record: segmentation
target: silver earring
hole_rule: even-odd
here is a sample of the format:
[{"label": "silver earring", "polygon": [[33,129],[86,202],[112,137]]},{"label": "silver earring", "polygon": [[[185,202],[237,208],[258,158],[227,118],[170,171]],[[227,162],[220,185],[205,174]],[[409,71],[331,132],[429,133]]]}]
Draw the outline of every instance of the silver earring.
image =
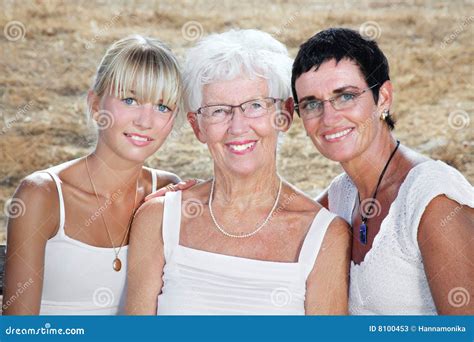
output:
[{"label": "silver earring", "polygon": [[385,109],[382,113],[380,117],[380,119],[385,121],[386,119],[389,115],[389,110],[387,109]]}]

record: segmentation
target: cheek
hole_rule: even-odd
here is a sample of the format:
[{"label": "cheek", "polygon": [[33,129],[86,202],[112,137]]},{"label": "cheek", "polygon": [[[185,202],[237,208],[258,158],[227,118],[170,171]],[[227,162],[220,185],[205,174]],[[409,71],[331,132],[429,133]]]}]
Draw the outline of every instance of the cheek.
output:
[{"label": "cheek", "polygon": [[174,123],[175,119],[174,117],[164,118],[157,116],[152,118],[152,129],[159,132],[166,133],[166,134],[170,133],[173,128]]},{"label": "cheek", "polygon": [[314,134],[317,130],[319,126],[318,122],[320,121],[316,119],[312,119],[310,120],[303,121],[303,124],[304,128],[308,135]]},{"label": "cheek", "polygon": [[226,131],[227,131],[227,127],[228,126],[216,124],[218,125],[207,125],[199,122],[199,126],[200,138],[203,142],[209,146],[220,143],[221,142],[225,139]]},{"label": "cheek", "polygon": [[353,121],[357,123],[361,123],[365,125],[369,125],[373,122],[376,117],[376,113],[377,107],[373,105],[365,103],[357,103],[357,104],[354,108],[354,109],[349,112],[348,115],[352,120]]},{"label": "cheek", "polygon": [[117,106],[110,106],[105,108],[104,108],[102,112],[101,113],[103,120],[106,116],[107,117],[113,122],[113,126],[117,128],[120,128],[127,125],[132,119],[133,121],[133,114],[132,110],[129,109],[125,109]]}]

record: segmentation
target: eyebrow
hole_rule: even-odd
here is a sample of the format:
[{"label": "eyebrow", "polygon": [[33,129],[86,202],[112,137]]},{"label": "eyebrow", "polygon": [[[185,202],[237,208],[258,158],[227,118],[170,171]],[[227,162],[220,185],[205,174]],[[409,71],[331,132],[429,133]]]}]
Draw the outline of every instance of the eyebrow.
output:
[{"label": "eyebrow", "polygon": [[[351,85],[347,85],[340,87],[333,90],[332,93],[333,94],[337,95],[343,93],[348,90],[350,89],[359,90],[359,87]],[[300,103],[304,101],[310,101],[315,100],[322,101],[313,95],[309,95],[304,97],[299,100]]]},{"label": "eyebrow", "polygon": [[[206,104],[201,107],[216,106],[237,106],[239,105],[235,105],[220,103],[217,103],[213,104]],[[263,99],[269,97],[267,96],[258,96],[260,97],[251,98],[241,103],[240,104],[240,105],[250,101]]]}]

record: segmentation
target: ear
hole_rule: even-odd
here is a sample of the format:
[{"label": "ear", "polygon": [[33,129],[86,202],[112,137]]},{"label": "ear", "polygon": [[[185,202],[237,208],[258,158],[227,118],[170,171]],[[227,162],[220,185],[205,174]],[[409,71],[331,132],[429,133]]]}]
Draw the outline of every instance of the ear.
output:
[{"label": "ear", "polygon": [[87,100],[88,106],[90,113],[90,117],[96,121],[99,110],[100,98],[93,90],[89,90],[87,96]]},{"label": "ear", "polygon": [[388,80],[387,79],[382,85],[379,90],[379,96],[377,106],[380,113],[385,110],[389,110],[391,108],[393,97],[393,92],[392,83]]},{"label": "ear", "polygon": [[197,113],[193,112],[188,112],[187,115],[187,119],[191,126],[196,137],[201,143],[205,144],[206,142],[205,136],[202,134],[201,129],[199,126]]}]

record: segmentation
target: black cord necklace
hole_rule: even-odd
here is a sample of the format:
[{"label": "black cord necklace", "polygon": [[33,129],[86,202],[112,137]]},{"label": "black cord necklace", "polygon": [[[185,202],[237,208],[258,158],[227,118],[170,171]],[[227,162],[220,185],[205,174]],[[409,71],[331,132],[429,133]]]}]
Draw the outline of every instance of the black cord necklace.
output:
[{"label": "black cord necklace", "polygon": [[365,207],[361,212],[360,207],[361,202],[360,199],[360,195],[358,191],[359,210],[361,213],[361,224],[359,228],[359,239],[362,244],[367,245],[367,228],[368,230],[367,221],[372,213],[374,204],[376,199],[377,192],[382,180],[385,173],[392,159],[400,144],[400,140],[397,140],[397,144],[395,148],[391,154],[378,180],[373,197],[369,199],[370,201],[367,212],[365,211]]}]

